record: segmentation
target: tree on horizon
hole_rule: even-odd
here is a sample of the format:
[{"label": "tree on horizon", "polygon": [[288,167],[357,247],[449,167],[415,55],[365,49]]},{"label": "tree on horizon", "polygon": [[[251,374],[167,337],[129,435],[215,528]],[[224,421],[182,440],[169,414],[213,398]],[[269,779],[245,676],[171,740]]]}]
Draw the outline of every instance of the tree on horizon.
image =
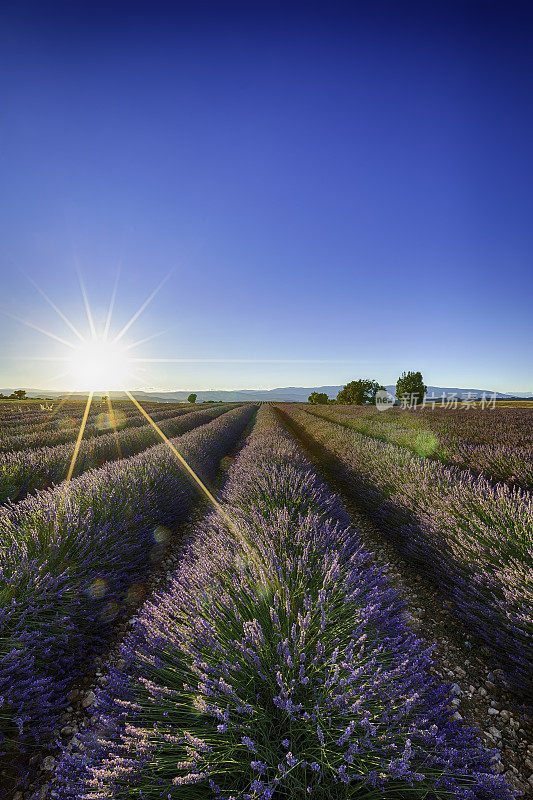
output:
[{"label": "tree on horizon", "polygon": [[369,379],[364,379],[360,379],[347,383],[337,395],[337,403],[342,404],[351,404],[360,405],[374,402],[377,391],[385,388],[376,381]]},{"label": "tree on horizon", "polygon": [[421,403],[427,391],[427,386],[424,384],[422,375],[420,371],[415,372],[413,371],[406,372],[404,371],[398,379],[396,385],[396,396],[399,401],[404,397],[408,397],[410,402],[415,406]]},{"label": "tree on horizon", "polygon": [[329,400],[327,393],[319,392],[314,391],[310,394],[308,398],[308,403],[313,404],[328,404]]}]

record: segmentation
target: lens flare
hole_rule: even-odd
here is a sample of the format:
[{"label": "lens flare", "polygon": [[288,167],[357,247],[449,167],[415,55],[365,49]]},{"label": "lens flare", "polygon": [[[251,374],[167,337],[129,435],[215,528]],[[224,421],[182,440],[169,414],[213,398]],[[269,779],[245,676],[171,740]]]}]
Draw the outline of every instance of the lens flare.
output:
[{"label": "lens flare", "polygon": [[68,432],[76,429],[80,421],[70,416],[64,416],[62,417],[58,417],[55,422],[55,430],[61,431]]},{"label": "lens flare", "polygon": [[107,590],[107,585],[106,581],[102,578],[98,578],[89,586],[88,591],[88,595],[94,599],[98,599],[102,598],[105,594]]},{"label": "lens flare", "polygon": [[108,412],[102,412],[97,416],[96,423],[96,428],[99,430],[108,430],[121,429],[126,424],[126,415],[118,409]]},{"label": "lens flare", "polygon": [[153,535],[154,541],[159,544],[164,544],[170,539],[171,533],[168,529],[163,526],[157,526],[154,530]]},{"label": "lens flare", "polygon": [[129,588],[125,598],[126,603],[130,605],[135,605],[141,602],[144,598],[146,594],[146,588],[143,584],[139,583],[134,583]]}]

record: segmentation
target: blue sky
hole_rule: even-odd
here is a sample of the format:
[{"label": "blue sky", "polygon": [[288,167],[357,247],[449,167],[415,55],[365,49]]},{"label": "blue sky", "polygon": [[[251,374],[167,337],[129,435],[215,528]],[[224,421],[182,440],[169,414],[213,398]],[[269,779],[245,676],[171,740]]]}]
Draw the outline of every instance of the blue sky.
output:
[{"label": "blue sky", "polygon": [[[4,4],[0,30],[2,111],[0,115],[0,309],[63,337],[73,335],[24,275],[29,275],[83,331],[87,330],[76,269],[80,268],[97,321],[104,319],[119,263],[121,270],[112,330],[118,331],[164,276],[173,273],[130,332],[132,342],[162,331],[162,336],[137,348],[138,357],[198,361],[145,363],[131,385],[161,389],[238,388],[340,384],[363,375],[391,384],[403,369],[421,369],[428,384],[533,392],[532,270],[533,10],[527,3],[453,2],[389,2],[300,4],[220,3],[90,3]],[[1,313],[0,317],[0,387],[69,388],[64,363],[38,359],[65,356],[65,347]]]}]

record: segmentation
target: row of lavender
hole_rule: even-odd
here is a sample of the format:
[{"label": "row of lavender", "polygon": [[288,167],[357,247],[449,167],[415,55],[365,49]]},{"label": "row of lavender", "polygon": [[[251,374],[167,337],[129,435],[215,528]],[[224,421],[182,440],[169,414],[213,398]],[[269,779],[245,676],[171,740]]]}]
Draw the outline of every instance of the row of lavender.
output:
[{"label": "row of lavender", "polygon": [[[31,747],[47,739],[68,702],[67,693],[91,657],[105,643],[114,620],[142,596],[142,580],[153,561],[161,557],[168,527],[175,526],[186,515],[197,493],[185,471],[163,443],[129,459],[103,466],[72,481],[65,491],[63,486],[23,501],[0,518],[0,718],[4,749]],[[211,480],[222,458],[235,443],[256,410],[248,404],[228,412],[173,442],[203,481]],[[205,415],[196,425],[209,421]]]},{"label": "row of lavender", "polygon": [[[28,494],[40,489],[46,488],[65,479],[74,451],[74,443],[66,444],[0,455],[0,502],[19,501]],[[82,441],[78,450],[72,475],[79,475],[91,468],[101,466],[104,462],[134,455],[161,440],[160,436],[151,424],[146,422],[142,427],[126,428],[116,434],[114,432]],[[167,437],[173,437],[192,429],[201,423],[213,419],[228,410],[228,406],[217,406],[196,411],[179,412],[177,416],[161,421],[158,426]]]},{"label": "row of lavender", "polygon": [[420,571],[427,574],[440,586],[444,598],[452,602],[466,624],[487,647],[519,692],[531,697],[533,689],[533,497],[528,493],[502,485],[493,486],[486,479],[415,456],[403,448],[361,435],[340,425],[322,420],[295,407],[287,406],[285,412],[338,458],[351,474],[354,491],[383,532],[395,542],[404,556]]},{"label": "row of lavender", "polygon": [[379,414],[376,409],[354,406],[317,407],[306,409],[312,414],[341,423],[363,434],[404,447],[423,457],[429,457],[450,465],[456,465],[482,474],[494,481],[504,481],[528,489],[533,487],[533,403],[531,409],[488,409],[484,411],[443,411],[405,412],[394,410]]},{"label": "row of lavender", "polygon": [[427,407],[415,412],[405,411],[398,412],[403,423],[420,415],[422,425],[428,425],[434,430],[476,444],[497,444],[511,447],[520,444],[533,448],[533,430],[531,426],[531,416],[533,409],[533,404],[526,407],[493,407],[489,405],[483,410],[481,408],[445,409]]},{"label": "row of lavender", "polygon": [[280,428],[272,409],[263,405],[255,428],[230,473],[224,496],[227,519],[215,511],[191,537],[171,587],[143,609],[122,649],[126,670],[110,671],[110,682],[99,696],[97,712],[78,745],[78,754],[66,755],[59,769],[62,797],[90,800],[131,797],[248,800],[314,797],[320,800],[344,800],[348,797],[500,800],[512,796],[501,778],[492,775],[488,755],[470,730],[449,718],[450,688],[434,683],[429,672],[430,655],[404,622],[402,605],[360,542],[336,496],[330,492],[295,445]]},{"label": "row of lavender", "polygon": [[[78,409],[76,417],[58,415],[49,422],[39,425],[35,424],[5,428],[0,434],[0,452],[12,452],[32,448],[39,448],[45,446],[52,446],[76,440],[82,421],[82,415]],[[119,430],[144,425],[146,421],[135,406],[130,409],[124,410],[113,408],[111,412],[107,409],[98,408],[89,415],[83,434],[84,438],[106,434],[115,429]],[[149,412],[155,421],[186,413],[191,410],[190,406],[182,407],[173,406],[161,408],[161,403],[157,410]]]},{"label": "row of lavender", "polygon": [[349,406],[337,405],[326,407],[332,411],[395,423],[408,428],[428,428],[440,434],[467,441],[473,444],[495,444],[512,446],[518,444],[533,447],[533,430],[531,426],[531,416],[533,405],[525,407],[504,407],[487,405],[483,410],[478,403],[478,407],[456,408],[443,408],[437,405],[433,409],[430,405],[407,411],[395,406],[382,412],[372,405],[362,406]]},{"label": "row of lavender", "polygon": [[[5,431],[10,430],[14,432],[19,428],[24,427],[35,429],[54,425],[59,415],[81,421],[86,403],[82,400],[70,401],[59,402],[43,408],[37,403],[11,403],[7,401],[0,402],[0,439]],[[135,411],[130,402],[120,401],[112,403],[114,408],[128,415]],[[147,402],[145,406],[150,413],[161,408],[161,403]],[[108,410],[107,404],[100,403],[100,410]],[[93,406],[95,409],[97,401],[93,401]]]}]

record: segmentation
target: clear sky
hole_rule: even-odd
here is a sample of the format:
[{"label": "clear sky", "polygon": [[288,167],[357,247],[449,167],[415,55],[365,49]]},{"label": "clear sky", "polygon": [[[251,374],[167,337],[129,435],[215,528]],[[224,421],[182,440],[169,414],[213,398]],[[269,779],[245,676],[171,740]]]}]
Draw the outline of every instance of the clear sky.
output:
[{"label": "clear sky", "polygon": [[[133,386],[163,389],[230,388],[339,384],[361,376],[392,384],[403,369],[421,369],[428,384],[533,392],[532,327],[533,263],[533,4],[471,1],[312,3],[105,3],[16,3],[2,5],[0,32],[0,309],[67,339],[75,336],[25,276],[30,276],[85,335],[87,329],[76,269],[80,269],[97,322],[104,320],[119,263],[121,271],[111,330],[117,332],[170,270],[171,276],[126,335],[130,342],[164,332],[135,350],[137,357],[194,361],[139,363]],[[41,359],[65,356],[68,348],[4,314],[0,315],[0,387],[69,388],[64,363]]]}]

